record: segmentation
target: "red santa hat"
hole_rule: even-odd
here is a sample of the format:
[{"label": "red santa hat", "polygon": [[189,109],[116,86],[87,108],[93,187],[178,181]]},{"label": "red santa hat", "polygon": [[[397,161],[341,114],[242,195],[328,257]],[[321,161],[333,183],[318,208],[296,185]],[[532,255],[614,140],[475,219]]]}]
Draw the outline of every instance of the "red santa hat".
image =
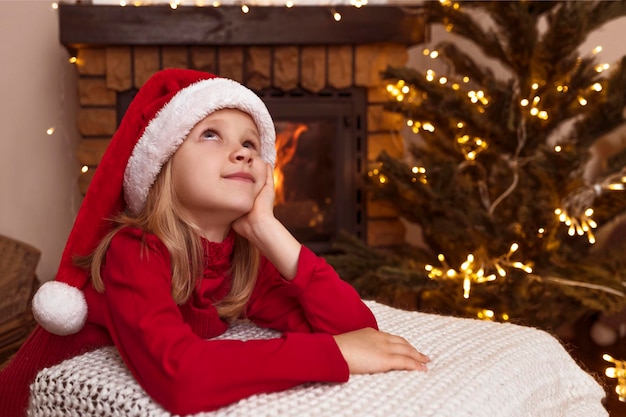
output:
[{"label": "red santa hat", "polygon": [[38,290],[33,299],[33,313],[39,324],[53,334],[66,335],[78,332],[83,326],[87,318],[87,304],[82,291],[89,278],[89,272],[73,264],[73,256],[90,254],[112,227],[110,219],[124,211],[136,214],[143,209],[149,191],[162,167],[175,152],[195,125],[209,114],[224,108],[238,109],[250,115],[258,128],[261,142],[261,158],[272,165],[275,160],[275,130],[273,121],[264,103],[254,92],[234,81],[203,72],[183,69],[166,69],[156,73],[145,83],[131,103],[97,168],[76,218],[63,253],[55,280],[44,283]]}]

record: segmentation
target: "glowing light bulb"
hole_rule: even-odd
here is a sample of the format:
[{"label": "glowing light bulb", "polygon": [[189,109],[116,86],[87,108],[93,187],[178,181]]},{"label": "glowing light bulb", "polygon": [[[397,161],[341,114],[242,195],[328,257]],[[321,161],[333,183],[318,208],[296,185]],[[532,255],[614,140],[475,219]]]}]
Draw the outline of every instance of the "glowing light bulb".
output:
[{"label": "glowing light bulb", "polygon": [[89,171],[89,167],[85,165],[81,167],[81,171],[83,174],[88,172]]},{"label": "glowing light bulb", "polygon": [[334,13],[333,11],[333,19],[337,22],[339,22],[340,21],[342,17],[340,13],[335,11]]},{"label": "glowing light bulb", "polygon": [[249,13],[250,9],[246,4],[243,4],[241,7],[242,12],[245,14]]},{"label": "glowing light bulb", "polygon": [[46,130],[47,135],[52,135],[54,133],[55,129],[54,127],[51,127]]}]

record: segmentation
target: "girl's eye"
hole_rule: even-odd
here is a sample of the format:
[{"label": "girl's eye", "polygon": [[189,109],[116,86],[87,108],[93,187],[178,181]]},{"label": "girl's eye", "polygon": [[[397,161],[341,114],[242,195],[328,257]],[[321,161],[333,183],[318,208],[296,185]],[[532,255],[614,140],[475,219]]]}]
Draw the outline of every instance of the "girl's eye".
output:
[{"label": "girl's eye", "polygon": [[207,130],[202,134],[202,138],[205,140],[218,140],[219,138],[218,134],[215,132],[211,130]]},{"label": "girl's eye", "polygon": [[243,143],[243,146],[253,150],[256,150],[258,147],[257,143],[254,141],[248,140]]}]

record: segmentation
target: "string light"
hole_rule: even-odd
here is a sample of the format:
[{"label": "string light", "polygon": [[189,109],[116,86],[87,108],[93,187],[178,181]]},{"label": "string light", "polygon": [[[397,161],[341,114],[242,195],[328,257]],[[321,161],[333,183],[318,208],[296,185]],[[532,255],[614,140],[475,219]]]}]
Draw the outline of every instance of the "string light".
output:
[{"label": "string light", "polygon": [[350,3],[353,6],[357,8],[361,8],[363,6],[367,5],[368,1],[366,0],[351,0]]},{"label": "string light", "polygon": [[610,367],[605,370],[605,375],[610,378],[615,378],[617,383],[615,389],[615,393],[616,391],[619,401],[626,402],[626,361],[620,360],[615,359],[608,354],[604,354],[603,357],[604,360],[613,364],[615,366]]},{"label": "string light", "polygon": [[463,296],[466,299],[470,299],[471,287],[473,283],[480,284],[496,280],[498,276],[505,277],[507,274],[505,267],[517,269],[529,274],[533,272],[530,265],[526,263],[518,261],[511,261],[511,256],[518,250],[519,246],[517,243],[513,243],[510,248],[508,253],[492,260],[483,258],[478,259],[473,253],[468,254],[466,259],[457,270],[450,267],[447,263],[443,254],[438,254],[438,259],[441,264],[441,268],[426,264],[425,269],[428,273],[428,277],[435,280],[442,279],[453,279],[462,280]]},{"label": "string light", "polygon": [[245,14],[249,13],[250,9],[246,4],[242,4],[241,9],[244,14]]},{"label": "string light", "polygon": [[483,151],[487,149],[488,145],[486,141],[479,137],[471,136],[467,134],[459,136],[456,140],[457,144],[459,145],[464,156],[466,160],[471,161],[475,160],[476,156]]},{"label": "string light", "polygon": [[611,66],[607,63],[603,63],[605,64],[600,64],[595,67],[596,72],[600,73],[609,69],[610,67]]},{"label": "string light", "polygon": [[59,6],[58,3],[54,2],[54,4],[53,2],[51,6],[53,10],[54,8],[55,10],[58,9]]},{"label": "string light", "polygon": [[54,134],[55,128],[53,127],[51,127],[46,130],[46,134],[50,136]]},{"label": "string light", "polygon": [[563,199],[561,206],[554,211],[560,221],[568,227],[568,235],[573,236],[577,235],[582,236],[586,234],[589,243],[594,244],[596,240],[592,229],[597,228],[597,224],[591,217],[594,212],[591,207],[594,200],[605,191],[624,191],[626,188],[626,167],[619,172],[608,176],[598,183],[578,188]]}]

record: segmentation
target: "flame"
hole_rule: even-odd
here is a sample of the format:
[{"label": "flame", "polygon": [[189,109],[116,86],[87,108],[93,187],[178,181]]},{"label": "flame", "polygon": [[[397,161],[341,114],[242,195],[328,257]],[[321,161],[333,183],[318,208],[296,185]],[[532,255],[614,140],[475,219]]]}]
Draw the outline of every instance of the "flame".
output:
[{"label": "flame", "polygon": [[284,188],[284,176],[283,169],[294,157],[297,147],[300,135],[308,130],[307,124],[286,123],[284,128],[277,132],[276,141],[277,156],[273,174],[274,179],[275,197],[275,205],[280,205],[285,203]]}]

